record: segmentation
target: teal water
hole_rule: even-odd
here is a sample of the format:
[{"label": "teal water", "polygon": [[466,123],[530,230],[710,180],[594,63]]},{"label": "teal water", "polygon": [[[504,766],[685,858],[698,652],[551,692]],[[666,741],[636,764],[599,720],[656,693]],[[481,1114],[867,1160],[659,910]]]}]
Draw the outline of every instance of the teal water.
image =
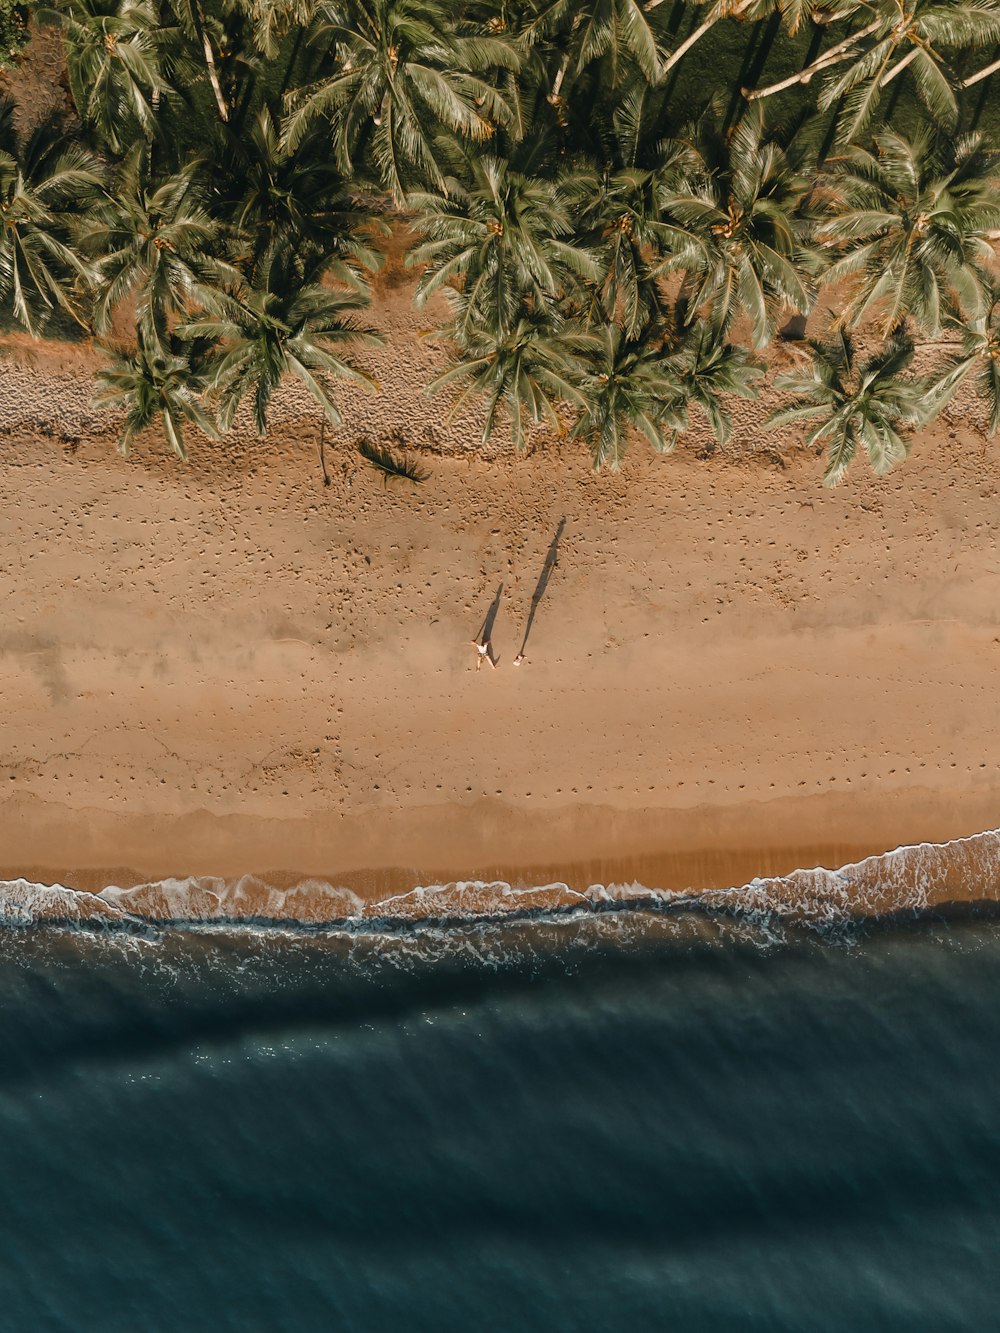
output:
[{"label": "teal water", "polygon": [[352,933],[235,929],[92,931],[38,927],[0,931],[0,1327],[7,1333],[92,1330],[108,1333],[566,1331],[852,1330],[984,1330],[1000,1325],[1000,931],[993,922],[918,920],[824,935],[634,912]]}]

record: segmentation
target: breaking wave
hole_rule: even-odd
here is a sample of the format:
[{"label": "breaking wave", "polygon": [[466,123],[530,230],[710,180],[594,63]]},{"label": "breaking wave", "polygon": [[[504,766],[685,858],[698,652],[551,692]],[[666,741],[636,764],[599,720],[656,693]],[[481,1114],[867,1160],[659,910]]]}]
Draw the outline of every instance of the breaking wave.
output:
[{"label": "breaking wave", "polygon": [[956,904],[984,904],[1000,902],[1000,828],[946,842],[909,845],[836,868],[804,868],[726,888],[669,890],[637,884],[594,884],[582,892],[559,882],[530,887],[476,880],[416,886],[407,892],[366,901],[351,890],[309,877],[282,889],[250,874],[234,880],[206,877],[169,878],[127,887],[111,885],[96,893],[20,879],[0,882],[0,925],[11,927],[43,925],[133,931],[174,926],[189,929],[235,926],[382,935],[421,927],[546,920],[692,918],[739,923],[763,932],[794,924],[828,934],[860,920],[919,913]]}]

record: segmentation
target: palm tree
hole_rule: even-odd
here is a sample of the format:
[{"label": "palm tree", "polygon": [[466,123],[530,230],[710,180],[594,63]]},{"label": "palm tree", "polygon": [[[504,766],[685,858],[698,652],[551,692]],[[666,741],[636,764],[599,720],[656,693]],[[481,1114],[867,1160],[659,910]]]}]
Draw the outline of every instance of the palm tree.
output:
[{"label": "palm tree", "polygon": [[511,170],[507,163],[489,155],[469,162],[471,185],[450,184],[447,198],[425,194],[411,196],[410,205],[415,212],[412,227],[425,238],[407,256],[407,264],[425,266],[417,286],[416,301],[420,306],[435,292],[445,288],[456,312],[449,335],[460,344],[484,335],[500,344],[527,317],[531,320],[542,318],[584,281],[596,277],[596,265],[586,249],[572,243],[570,212],[549,182]]},{"label": "palm tree", "polygon": [[517,70],[521,56],[506,36],[461,32],[458,0],[327,0],[323,11],[327,21],[317,26],[311,40],[335,46],[337,71],[314,87],[300,90],[284,127],[288,143],[293,149],[312,124],[330,119],[336,163],[345,174],[352,174],[358,152],[369,153],[380,182],[401,204],[409,189],[428,183],[443,192],[447,173],[446,148],[439,140],[443,131],[479,142],[489,139],[511,113],[503,97],[489,78],[498,70]]},{"label": "palm tree", "polygon": [[771,337],[782,307],[807,312],[814,301],[802,208],[808,191],[807,182],[793,170],[784,149],[766,134],[759,110],[750,110],[732,131],[724,134],[713,120],[707,117],[697,129],[694,142],[701,159],[700,169],[678,190],[665,193],[662,203],[665,216],[673,225],[673,251],[653,271],[654,277],[679,272],[686,275],[684,294],[693,313],[707,306],[724,334],[741,312],[751,319],[754,347],[762,347]]},{"label": "palm tree", "polygon": [[305,31],[316,16],[317,5],[316,0],[241,0],[242,7],[252,21],[255,48],[269,60],[273,60],[278,52],[283,38],[292,30]]},{"label": "palm tree", "polygon": [[655,5],[643,5],[637,0],[587,0],[583,5],[577,0],[535,0],[518,34],[520,40],[530,47],[549,41],[560,53],[560,62],[550,92],[551,100],[558,101],[567,71],[575,78],[591,63],[607,58],[612,85],[618,85],[623,75],[626,61],[637,68],[648,83],[654,83],[660,78],[663,51],[655,20],[649,16]]},{"label": "palm tree", "polygon": [[228,121],[230,112],[222,91],[210,30],[211,24],[198,0],[167,0],[184,35],[192,41],[203,56],[205,69],[219,116],[223,122]]},{"label": "palm tree", "polygon": [[83,123],[94,130],[114,154],[121,153],[139,136],[151,137],[155,128],[154,99],[167,88],[161,69],[161,44],[158,33],[159,17],[153,0],[59,0],[60,8],[42,11],[43,16],[60,24],[64,33],[69,79],[75,105]]},{"label": "palm tree", "polygon": [[905,429],[927,422],[934,406],[929,398],[930,378],[905,376],[914,356],[913,341],[900,334],[860,363],[852,337],[842,328],[827,342],[809,341],[812,357],[808,373],[791,372],[775,377],[775,388],[793,393],[793,403],[774,412],[767,423],[773,427],[801,420],[818,420],[804,441],[809,447],[828,441],[828,461],[824,476],[825,485],[835,485],[842,479],[861,444],[875,473],[881,475],[906,457],[910,448]]},{"label": "palm tree", "polygon": [[688,410],[691,403],[700,408],[709,422],[717,442],[723,446],[731,436],[732,420],[724,402],[725,395],[754,400],[758,397],[758,382],[765,370],[753,360],[744,348],[725,341],[717,324],[707,320],[700,321],[682,331],[666,361],[678,388],[673,418],[678,422],[671,448],[679,435],[688,429]]},{"label": "palm tree", "polygon": [[501,407],[505,408],[516,450],[523,450],[530,427],[546,423],[560,434],[565,430],[561,412],[564,407],[585,408],[586,400],[577,383],[585,373],[580,353],[593,343],[592,337],[555,326],[549,318],[523,316],[511,331],[498,335],[481,328],[459,347],[453,345],[454,365],[434,379],[426,390],[430,394],[459,387],[451,412],[452,418],[471,401],[486,399],[486,413],[481,443],[488,443],[498,422]]},{"label": "palm tree", "polygon": [[607,466],[613,471],[618,470],[626,453],[630,430],[639,430],[658,453],[670,451],[684,423],[681,411],[683,401],[675,374],[666,362],[659,342],[649,339],[629,341],[616,326],[610,325],[594,332],[590,366],[579,382],[585,405],[573,429],[573,435],[587,439],[595,471]]},{"label": "palm tree", "polygon": [[871,0],[864,8],[875,13],[875,21],[863,30],[862,52],[853,47],[840,54],[851,60],[845,71],[828,80],[817,102],[822,112],[844,100],[838,120],[838,138],[842,145],[857,139],[869,125],[886,88],[908,68],[918,95],[932,117],[945,128],[953,129],[959,116],[948,53],[994,46],[1000,38],[1000,5],[994,0]]},{"label": "palm tree", "polygon": [[318,268],[333,269],[337,281],[365,287],[367,275],[379,267],[380,259],[364,235],[378,226],[353,198],[348,186],[314,133],[305,137],[294,150],[281,141],[278,125],[266,104],[242,132],[228,126],[223,129],[225,148],[213,181],[210,201],[213,213],[221,213],[234,232],[241,269],[252,274],[260,265],[287,264],[294,258],[303,274],[314,276]]},{"label": "palm tree", "polygon": [[568,174],[559,184],[559,194],[576,219],[577,234],[589,251],[597,255],[598,271],[594,283],[595,303],[594,318],[618,323],[628,338],[635,339],[658,314],[663,300],[654,274],[668,257],[675,230],[662,216],[664,198],[668,191],[671,167],[648,170],[630,167],[612,173],[591,166]]},{"label": "palm tree", "polygon": [[842,323],[855,324],[871,313],[877,313],[883,334],[888,334],[902,321],[911,316],[932,336],[938,336],[944,314],[980,313],[992,251],[987,234],[1000,225],[1000,200],[995,187],[1000,155],[986,146],[981,135],[966,135],[954,141],[924,134],[912,142],[893,132],[877,134],[873,151],[852,147],[834,165],[820,195],[830,215],[817,229],[817,240],[837,256],[822,278],[826,285],[856,278],[858,291],[839,316]]},{"label": "palm tree", "polygon": [[863,22],[795,74],[749,94],[750,100],[764,99],[797,84],[805,85],[818,75],[844,64],[847,69],[828,80],[819,100],[819,110],[827,110],[844,99],[837,118],[841,144],[858,137],[870,122],[886,88],[909,68],[918,94],[933,117],[949,128],[957,119],[955,88],[971,87],[1000,68],[996,61],[961,81],[955,79],[948,55],[992,46],[1000,33],[1000,6],[990,0],[867,0],[862,5],[842,5],[838,18]]},{"label": "palm tree", "polygon": [[962,351],[950,363],[931,391],[934,413],[940,411],[965,381],[971,381],[978,396],[987,407],[987,435],[991,437],[1000,430],[1000,283],[991,278],[983,313],[970,324],[957,320],[953,321],[961,333]]},{"label": "palm tree", "polygon": [[218,428],[199,400],[207,384],[204,362],[206,348],[172,338],[170,351],[141,348],[137,350],[109,347],[110,364],[97,372],[98,391],[93,400],[93,407],[112,409],[126,414],[118,447],[126,454],[137,435],[161,418],[166,440],[181,459],[187,459],[184,430],[186,424],[193,424],[211,438],[218,438]]},{"label": "palm tree", "polygon": [[344,379],[363,387],[376,388],[374,380],[337,350],[360,344],[378,345],[379,335],[354,323],[354,314],[365,306],[367,297],[355,289],[336,291],[316,283],[300,286],[296,277],[276,265],[259,273],[259,285],[253,289],[205,292],[207,313],[180,326],[179,334],[186,338],[207,338],[217,345],[209,393],[218,402],[220,423],[227,430],[241,401],[249,394],[252,398],[255,425],[260,435],[266,434],[268,409],[275,390],[287,374],[299,380],[334,427],[343,421],[328,383],[331,378]]},{"label": "palm tree", "polygon": [[59,308],[82,324],[72,288],[86,278],[89,270],[71,243],[71,225],[74,213],[102,188],[96,160],[80,146],[67,142],[63,129],[52,119],[36,127],[22,148],[13,127],[13,104],[5,99],[0,102],[0,303],[34,336],[38,336],[44,316]]},{"label": "palm tree", "polygon": [[221,247],[221,227],[206,210],[197,160],[158,183],[147,180],[147,156],[140,148],[123,165],[115,192],[107,196],[80,229],[80,245],[94,257],[95,289],[94,318],[99,333],[109,330],[113,311],[125,301],[134,301],[140,339],[151,349],[167,350],[169,330],[188,313],[202,289],[238,280],[239,274],[216,253]]}]

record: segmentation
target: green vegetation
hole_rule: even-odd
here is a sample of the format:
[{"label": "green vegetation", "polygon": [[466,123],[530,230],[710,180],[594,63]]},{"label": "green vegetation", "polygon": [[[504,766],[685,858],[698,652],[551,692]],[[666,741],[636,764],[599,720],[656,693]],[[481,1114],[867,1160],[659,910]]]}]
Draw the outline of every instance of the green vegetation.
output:
[{"label": "green vegetation", "polygon": [[[337,381],[375,387],[356,362],[356,349],[377,339],[362,318],[388,217],[409,223],[419,302],[443,292],[451,315],[436,332],[450,365],[427,390],[485,408],[484,442],[502,419],[519,447],[539,424],[586,442],[596,467],[618,467],[633,430],[667,451],[699,413],[723,443],[732,429],[726,399],[757,396],[761,351],[792,316],[805,317],[828,288],[839,310],[831,336],[802,343],[805,369],[778,382],[792,397],[773,423],[809,419],[812,443],[828,445],[827,481],[837,482],[860,445],[880,473],[907,454],[907,432],[939,410],[963,381],[980,390],[991,433],[1000,425],[1000,314],[991,241],[1000,227],[990,91],[1000,77],[1000,0],[329,0],[60,0],[42,16],[62,24],[76,117],[18,140],[8,107],[0,115],[0,297],[7,315],[35,334],[69,314],[109,349],[97,401],[124,411],[123,447],[155,420],[182,457],[185,427],[219,436],[245,400],[262,435],[275,389],[289,375],[306,387],[323,421],[338,426]],[[911,367],[914,339],[941,341],[937,372],[915,377]],[[383,474],[418,476],[392,459]]]}]

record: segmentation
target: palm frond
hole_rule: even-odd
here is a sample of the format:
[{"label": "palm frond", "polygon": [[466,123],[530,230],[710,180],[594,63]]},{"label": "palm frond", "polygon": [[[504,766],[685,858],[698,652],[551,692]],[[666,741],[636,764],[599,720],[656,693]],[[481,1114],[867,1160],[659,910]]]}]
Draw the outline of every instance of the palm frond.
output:
[{"label": "palm frond", "polygon": [[388,446],[362,439],[357,444],[358,452],[382,475],[384,485],[391,480],[407,480],[420,485],[431,475],[408,456],[395,454]]}]

